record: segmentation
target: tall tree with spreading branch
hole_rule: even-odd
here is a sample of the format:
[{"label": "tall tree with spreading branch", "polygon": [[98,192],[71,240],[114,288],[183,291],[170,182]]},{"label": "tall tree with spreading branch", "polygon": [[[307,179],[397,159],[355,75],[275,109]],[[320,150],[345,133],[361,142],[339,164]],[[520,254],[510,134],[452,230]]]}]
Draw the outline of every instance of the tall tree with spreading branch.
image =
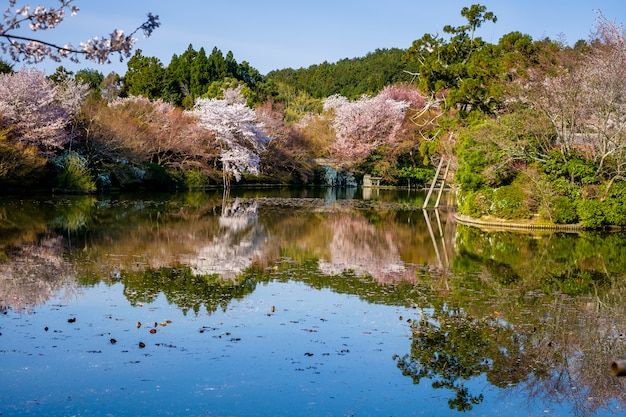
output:
[{"label": "tall tree with spreading branch", "polygon": [[202,98],[197,100],[192,112],[198,119],[202,126],[215,134],[215,138],[220,148],[220,159],[222,164],[223,180],[225,189],[229,188],[231,175],[239,182],[244,173],[250,173],[257,176],[260,172],[260,154],[269,140],[262,131],[260,125],[256,122],[257,118],[255,111],[245,104],[246,98],[236,91],[225,90],[224,95],[225,99],[212,99]]}]

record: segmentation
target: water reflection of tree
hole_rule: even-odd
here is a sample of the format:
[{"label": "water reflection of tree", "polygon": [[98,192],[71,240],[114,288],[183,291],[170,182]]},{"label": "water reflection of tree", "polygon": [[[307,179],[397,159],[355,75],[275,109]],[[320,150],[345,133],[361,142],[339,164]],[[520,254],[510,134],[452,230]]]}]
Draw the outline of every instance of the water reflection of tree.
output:
[{"label": "water reflection of tree", "polygon": [[[626,258],[625,236],[617,234],[606,236],[595,234],[566,235],[558,234],[532,235],[516,233],[489,233],[473,228],[459,227],[457,237],[458,256],[454,259],[454,272],[460,277],[455,279],[453,290],[435,303],[452,303],[460,308],[467,317],[483,317],[493,311],[498,314],[500,320],[506,320],[506,331],[511,334],[502,350],[509,352],[512,339],[519,345],[519,360],[522,366],[503,367],[500,372],[493,372],[502,360],[497,351],[485,348],[482,354],[490,359],[490,367],[483,372],[495,386],[504,386],[493,377],[504,374],[506,380],[511,372],[521,370],[519,381],[524,382],[506,390],[518,390],[530,399],[540,400],[546,404],[569,404],[577,415],[584,416],[590,415],[609,405],[626,406],[625,383],[611,376],[607,364],[613,359],[626,357],[625,330],[622,323],[626,322],[626,309],[622,301],[626,295],[626,278],[624,274]],[[430,342],[418,332],[414,336],[418,344]],[[412,349],[411,354],[421,362],[424,358]],[[451,345],[444,344],[440,349],[449,349]],[[541,358],[539,366],[534,358]]]},{"label": "water reflection of tree", "polygon": [[2,248],[2,257],[0,261],[0,309],[10,308],[19,311],[29,310],[35,306],[43,304],[59,290],[63,285],[68,283],[73,271],[72,265],[63,258],[63,254],[66,248],[66,243],[62,237],[55,236],[51,237],[43,237],[34,242],[28,243],[24,242],[18,246],[6,246]]},{"label": "water reflection of tree", "polygon": [[509,387],[527,379],[530,374],[545,375],[549,370],[536,349],[537,344],[532,334],[521,332],[500,321],[494,316],[476,318],[458,309],[451,309],[439,304],[430,315],[424,315],[412,324],[413,335],[410,353],[403,356],[396,356],[397,365],[404,375],[410,376],[417,385],[423,378],[430,380],[434,388],[444,388],[453,391],[453,397],[448,400],[450,408],[460,411],[467,411],[472,409],[474,405],[481,403],[485,396],[480,392],[476,392],[477,384],[467,383],[483,374],[491,384],[501,388]]},{"label": "water reflection of tree", "polygon": [[183,265],[179,265],[171,267],[148,268],[142,271],[138,271],[126,274],[121,278],[124,285],[124,295],[134,305],[153,302],[161,293],[165,296],[168,302],[175,305],[182,310],[184,314],[191,310],[197,315],[203,307],[210,314],[220,309],[225,311],[232,300],[241,299],[253,292],[256,287],[256,282],[247,278],[236,280],[224,280],[218,275],[198,275],[187,266]]},{"label": "water reflection of tree", "polygon": [[400,280],[415,281],[415,269],[409,265],[405,264],[400,257],[398,248],[395,242],[392,228],[387,229],[377,228],[363,216],[353,212],[330,215],[326,225],[332,232],[332,239],[328,244],[329,257],[320,259],[319,265],[322,272],[329,275],[337,275],[349,269],[358,275],[368,275],[374,277],[379,283],[388,283]]},{"label": "water reflection of tree", "polygon": [[258,204],[256,200],[244,200],[236,198],[232,201],[225,200],[218,220],[220,228],[219,233],[207,244],[198,249],[194,255],[184,259],[192,268],[197,275],[205,275],[218,274],[225,279],[233,279],[245,269],[250,266],[255,259],[261,257],[266,236],[263,231],[263,227],[258,221]]}]

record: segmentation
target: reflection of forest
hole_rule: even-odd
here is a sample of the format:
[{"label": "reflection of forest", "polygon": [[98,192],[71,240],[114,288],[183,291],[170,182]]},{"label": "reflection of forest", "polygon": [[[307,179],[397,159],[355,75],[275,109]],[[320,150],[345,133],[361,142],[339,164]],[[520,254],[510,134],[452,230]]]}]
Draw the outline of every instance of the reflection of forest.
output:
[{"label": "reflection of forest", "polygon": [[529,235],[517,233],[488,233],[475,228],[458,226],[456,236],[457,253],[453,265],[452,291],[438,291],[432,314],[416,322],[411,353],[398,358],[398,366],[415,380],[430,378],[436,386],[453,390],[450,406],[459,410],[468,409],[482,400],[480,392],[471,392],[470,384],[462,383],[482,373],[494,385],[523,393],[531,400],[539,400],[548,404],[570,404],[576,415],[591,415],[603,407],[625,407],[626,403],[625,383],[610,375],[608,365],[612,359],[626,357],[625,323],[626,311],[621,301],[626,293],[626,279],[623,235],[579,234],[575,235],[557,234]]},{"label": "reflection of forest", "polygon": [[122,281],[129,302],[149,302],[161,293],[184,311],[205,309],[210,313],[253,291],[257,283],[275,280],[300,280],[314,287],[354,294],[370,302],[417,307],[410,352],[396,357],[399,368],[416,382],[427,381],[450,392],[450,407],[467,411],[483,400],[480,388],[470,382],[482,375],[494,386],[548,403],[567,402],[581,415],[590,415],[613,400],[613,406],[626,406],[625,384],[609,375],[608,363],[615,358],[626,358],[626,309],[623,304],[626,288],[626,237],[621,234],[555,234],[488,233],[475,228],[455,225],[447,212],[433,213],[369,201],[273,198],[235,198],[223,200],[221,196],[201,193],[139,199],[75,197],[43,201],[0,202],[0,308],[23,310],[39,305],[67,285],[87,285]]},{"label": "reflection of forest", "polygon": [[[4,237],[2,266],[6,300],[12,300],[19,291],[16,286],[29,293],[33,301],[43,302],[59,288],[54,283],[73,274],[60,270],[73,270],[77,279],[85,283],[114,280],[148,271],[186,266],[197,276],[216,276],[232,280],[253,265],[267,267],[287,257],[313,259],[324,273],[334,276],[346,271],[372,277],[382,284],[399,280],[415,281],[418,267],[427,269],[436,264],[432,241],[420,211],[376,210],[369,205],[364,209],[355,209],[353,200],[261,198],[236,198],[223,200],[221,195],[191,194],[139,200],[118,198],[68,197],[45,201],[20,201],[20,210],[9,207],[16,202],[5,202],[0,222]],[[32,276],[36,282],[30,283],[15,276]],[[41,255],[32,254],[38,247]],[[54,246],[54,260],[50,253]]]}]

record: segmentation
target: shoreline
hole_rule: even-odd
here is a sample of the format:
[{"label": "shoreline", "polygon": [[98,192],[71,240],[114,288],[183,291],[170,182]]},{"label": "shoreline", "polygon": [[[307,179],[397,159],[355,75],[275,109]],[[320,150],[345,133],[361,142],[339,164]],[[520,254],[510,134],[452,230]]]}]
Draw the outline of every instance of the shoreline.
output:
[{"label": "shoreline", "polygon": [[454,215],[457,222],[464,225],[490,228],[495,229],[510,230],[555,231],[577,233],[585,230],[578,224],[566,224],[562,225],[543,223],[523,222],[493,219],[494,220],[477,219],[456,213]]}]

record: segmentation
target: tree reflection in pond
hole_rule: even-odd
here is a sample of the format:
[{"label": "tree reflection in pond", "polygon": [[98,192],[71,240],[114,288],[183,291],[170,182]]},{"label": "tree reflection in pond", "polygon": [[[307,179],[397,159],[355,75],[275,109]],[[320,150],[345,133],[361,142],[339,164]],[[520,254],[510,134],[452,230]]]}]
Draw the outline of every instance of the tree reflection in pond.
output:
[{"label": "tree reflection in pond", "polygon": [[257,259],[261,258],[265,239],[262,226],[258,221],[258,201],[244,201],[237,197],[233,201],[224,200],[218,222],[220,227],[219,232],[209,244],[198,249],[195,254],[187,259],[186,263],[190,264],[195,274],[200,275],[207,275],[216,274],[225,279],[233,279],[239,275]]},{"label": "tree reflection in pond", "polygon": [[[549,404],[571,403],[578,416],[593,415],[605,407],[621,409],[626,405],[625,382],[610,375],[608,365],[612,359],[626,357],[625,321],[626,313],[622,300],[626,297],[626,276],[623,271],[626,258],[626,236],[619,234],[602,235],[597,233],[565,234],[552,233],[530,234],[503,232],[487,232],[458,225],[456,236],[457,255],[454,260],[455,279],[453,296],[443,295],[438,303],[452,302],[468,316],[485,317],[492,311],[499,317],[494,334],[510,332],[506,345],[482,352],[491,361],[485,373],[492,384],[504,387],[494,377],[523,369],[522,378],[514,390],[523,390],[529,399],[538,399]],[[521,367],[499,369],[498,365],[502,359],[502,352],[518,351]]]},{"label": "tree reflection in pond", "polygon": [[411,312],[402,321],[411,320],[406,351],[401,351],[388,363],[417,384],[440,388],[453,412],[489,413],[495,388],[505,397],[521,398],[530,405],[533,401],[567,415],[571,409],[580,416],[600,416],[626,406],[625,382],[608,374],[608,363],[615,358],[626,358],[626,273],[626,239],[623,234],[530,234],[486,231],[455,225],[449,213],[435,216],[410,203],[395,204],[388,199],[366,201],[335,199],[266,197],[252,194],[223,199],[221,194],[195,193],[135,200],[118,197],[75,197],[32,202],[11,200],[0,202],[0,308],[25,311],[39,307],[58,291],[102,284],[123,286],[123,293],[132,307],[155,302],[161,295],[173,306],[192,317],[215,314],[253,294],[260,286],[275,282],[300,282],[312,289],[330,289],[334,293],[357,297],[370,304],[399,306]]},{"label": "tree reflection in pond", "polygon": [[28,311],[36,306],[44,304],[48,299],[64,287],[67,291],[73,287],[71,279],[73,269],[72,265],[63,258],[65,247],[64,240],[61,236],[40,238],[38,242],[25,242],[18,246],[7,246],[2,249],[1,255],[3,259],[0,263],[0,309],[10,308],[19,311]]}]

